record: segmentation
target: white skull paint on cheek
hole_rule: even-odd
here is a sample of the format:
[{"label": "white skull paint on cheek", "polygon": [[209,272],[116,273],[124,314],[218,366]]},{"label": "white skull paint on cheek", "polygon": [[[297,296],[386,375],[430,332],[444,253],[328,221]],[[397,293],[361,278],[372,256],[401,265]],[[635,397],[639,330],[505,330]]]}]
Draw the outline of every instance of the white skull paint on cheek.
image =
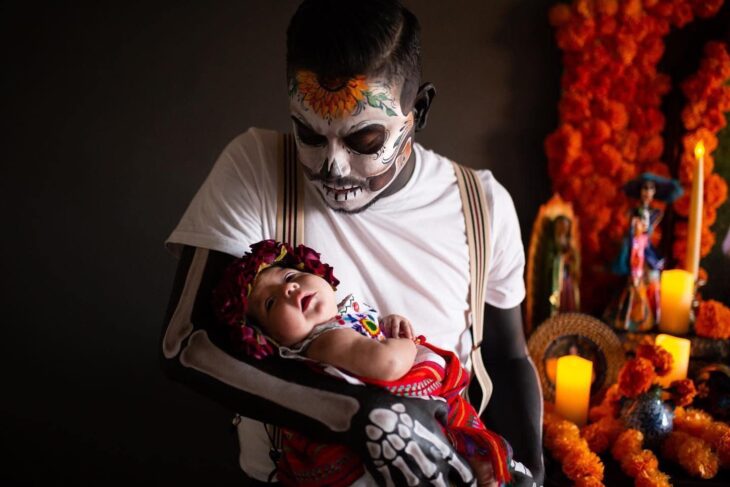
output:
[{"label": "white skull paint on cheek", "polygon": [[325,83],[321,82],[314,73],[300,70],[290,84],[290,107],[299,160],[307,177],[315,186],[329,206],[336,210],[351,212],[362,210],[378,198],[396,178],[411,155],[414,121],[413,113],[403,114],[399,103],[399,87],[393,87],[385,81],[360,76],[347,80],[329,80]]}]

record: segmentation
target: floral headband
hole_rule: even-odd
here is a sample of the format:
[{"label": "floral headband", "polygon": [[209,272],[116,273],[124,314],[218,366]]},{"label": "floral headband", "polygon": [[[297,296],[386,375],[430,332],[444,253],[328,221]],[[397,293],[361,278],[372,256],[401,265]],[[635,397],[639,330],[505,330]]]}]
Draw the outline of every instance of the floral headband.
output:
[{"label": "floral headband", "polygon": [[332,267],[320,261],[320,254],[312,249],[301,244],[294,249],[288,244],[269,239],[250,245],[250,251],[245,253],[243,257],[235,260],[225,269],[222,280],[213,291],[213,307],[219,321],[231,328],[231,337],[234,344],[238,344],[249,355],[260,360],[273,352],[273,347],[269,339],[255,326],[247,322],[247,314],[249,310],[249,299],[256,277],[267,268],[274,266],[290,268],[313,274],[323,278],[335,289],[340,281],[334,276]]}]

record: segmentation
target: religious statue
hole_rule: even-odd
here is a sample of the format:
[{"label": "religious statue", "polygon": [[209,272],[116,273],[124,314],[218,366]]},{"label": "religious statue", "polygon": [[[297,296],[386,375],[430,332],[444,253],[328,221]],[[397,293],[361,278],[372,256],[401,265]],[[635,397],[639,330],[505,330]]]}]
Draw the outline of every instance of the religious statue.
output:
[{"label": "religious statue", "polygon": [[627,283],[616,304],[612,305],[607,312],[608,321],[613,323],[616,328],[632,332],[650,330],[659,319],[659,306],[660,290],[659,283],[660,273],[664,266],[664,261],[650,241],[655,229],[663,217],[663,211],[652,204],[655,199],[670,204],[682,194],[682,189],[677,181],[649,173],[645,173],[628,182],[622,189],[628,196],[639,200],[639,204],[630,210],[630,222],[627,234],[623,241],[619,255],[612,265],[613,273],[628,276]]},{"label": "religious statue", "polygon": [[579,255],[577,220],[571,205],[555,195],[550,201],[541,207],[533,227],[528,259],[527,288],[526,333],[529,334],[534,328],[547,319],[559,313],[578,311],[580,306],[579,284],[580,278],[580,253]]}]

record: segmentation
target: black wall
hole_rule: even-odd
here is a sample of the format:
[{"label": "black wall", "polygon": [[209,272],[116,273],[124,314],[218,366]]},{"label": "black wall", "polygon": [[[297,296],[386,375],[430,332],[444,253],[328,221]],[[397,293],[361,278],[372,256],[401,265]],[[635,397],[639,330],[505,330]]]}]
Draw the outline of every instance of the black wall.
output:
[{"label": "black wall", "polygon": [[[165,378],[159,368],[157,344],[176,263],[162,245],[227,141],[251,125],[288,130],[287,101],[284,74],[284,32],[296,0],[221,1],[111,2],[42,5],[29,2],[3,3],[0,7],[2,70],[3,169],[0,187],[6,217],[2,234],[3,360],[1,413],[3,462],[0,484],[120,485],[138,481],[148,485],[240,485],[229,412]],[[459,1],[407,1],[423,24],[424,77],[437,85],[438,93],[428,126],[419,141],[469,166],[490,168],[513,195],[526,237],[538,205],[550,196],[542,145],[543,137],[555,127],[560,66],[547,21],[548,0]]]}]

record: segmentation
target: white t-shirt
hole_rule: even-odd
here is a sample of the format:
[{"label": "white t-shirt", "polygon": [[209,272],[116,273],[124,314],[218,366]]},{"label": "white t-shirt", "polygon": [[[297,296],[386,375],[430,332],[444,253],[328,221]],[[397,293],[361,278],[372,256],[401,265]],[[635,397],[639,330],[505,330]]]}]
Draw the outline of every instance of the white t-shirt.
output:
[{"label": "white t-shirt", "polygon": [[[304,182],[304,243],[321,254],[323,261],[333,266],[335,274],[341,282],[337,298],[341,299],[351,292],[377,307],[383,315],[400,314],[411,320],[415,333],[425,335],[434,345],[456,352],[465,365],[472,342],[467,327],[469,273],[468,254],[461,200],[452,166],[447,159],[415,143],[415,169],[408,183],[396,193],[379,199],[363,212],[351,214],[331,211],[309,181]],[[226,147],[166,243],[177,254],[183,244],[216,250],[238,257],[244,254],[251,244],[275,236],[278,153],[279,133],[253,127],[237,137]],[[523,276],[524,253],[517,216],[510,195],[488,170],[481,170],[478,174],[484,186],[490,210],[492,243],[486,297],[487,304],[506,309],[519,305],[525,296]]]}]

